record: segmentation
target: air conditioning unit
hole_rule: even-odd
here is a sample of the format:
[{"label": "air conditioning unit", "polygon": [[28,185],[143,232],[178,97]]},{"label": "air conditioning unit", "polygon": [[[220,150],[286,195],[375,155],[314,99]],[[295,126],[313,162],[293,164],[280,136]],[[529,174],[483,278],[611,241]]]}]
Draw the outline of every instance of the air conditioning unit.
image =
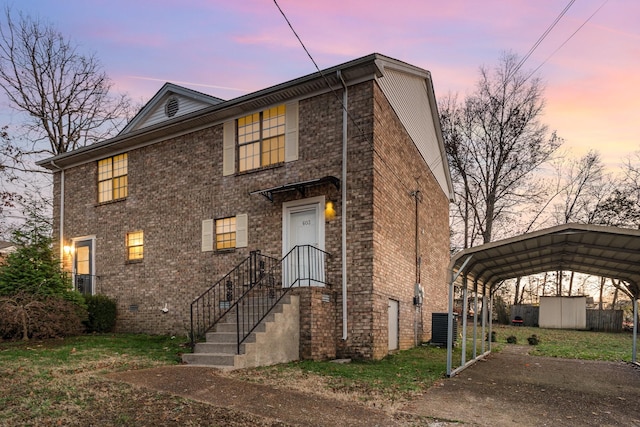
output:
[{"label": "air conditioning unit", "polygon": [[[432,345],[443,346],[447,346],[448,342],[448,313],[432,313],[432,337],[430,342]],[[455,346],[457,335],[457,320],[454,316],[453,329],[453,342]]]}]

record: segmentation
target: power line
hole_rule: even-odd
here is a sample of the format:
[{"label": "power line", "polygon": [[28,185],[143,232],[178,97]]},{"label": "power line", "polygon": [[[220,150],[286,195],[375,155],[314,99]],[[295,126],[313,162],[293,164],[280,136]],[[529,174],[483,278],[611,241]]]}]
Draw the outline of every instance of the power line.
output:
[{"label": "power line", "polygon": [[510,74],[510,75],[515,75],[533,53],[535,50],[547,36],[560,20],[566,13],[576,0],[570,0],[568,4],[561,12],[552,23],[539,38],[530,49],[524,57],[523,57]]},{"label": "power line", "polygon": [[329,82],[325,74],[321,71],[316,62],[293,27],[291,23],[284,12],[280,7],[276,0],[273,1],[291,30],[314,65],[316,69],[320,74],[325,82],[326,85],[336,98],[347,115],[352,124],[355,126],[358,131],[360,136],[370,145],[372,151],[395,177],[398,181],[405,189],[407,191],[411,191],[404,183],[391,166],[387,164],[387,163],[383,156],[379,154],[375,148],[373,141],[369,138],[355,120]]},{"label": "power line", "polygon": [[[274,2],[279,11],[287,23],[289,27],[310,59],[314,65],[317,71],[324,77],[324,75],[321,71],[314,59],[306,47],[297,33],[293,27],[291,23],[277,2],[277,0],[274,0]],[[325,80],[326,82],[326,77]]]},{"label": "power line", "polygon": [[316,69],[319,73],[325,82],[327,86],[339,102],[345,112],[346,111],[350,119],[356,127],[360,133],[360,134],[364,136],[364,132],[362,130],[355,121],[348,111],[340,98],[336,92],[331,85],[327,78],[323,72],[319,67],[311,54],[293,27],[291,23],[284,12],[280,7],[276,0],[274,2],[279,11],[287,23],[289,27],[312,62]]},{"label": "power line", "polygon": [[527,76],[526,81],[533,75],[556,53],[570,41],[593,17],[607,4],[609,0],[605,0],[582,24],[557,48],[537,67]]}]

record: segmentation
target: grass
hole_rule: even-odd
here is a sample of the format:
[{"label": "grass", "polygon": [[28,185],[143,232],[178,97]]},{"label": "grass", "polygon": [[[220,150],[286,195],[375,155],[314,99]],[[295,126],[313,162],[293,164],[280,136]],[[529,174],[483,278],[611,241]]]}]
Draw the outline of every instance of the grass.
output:
[{"label": "grass", "polygon": [[[247,371],[243,371],[231,374],[245,380],[276,384],[286,378],[297,379],[300,390],[316,390],[324,388],[333,393],[341,394],[346,400],[355,398],[376,406],[388,406],[389,402],[401,402],[425,391],[446,374],[446,349],[428,346],[422,346],[392,355],[380,361],[355,361],[345,364],[305,361]],[[492,343],[492,351],[499,351],[507,345],[507,336],[516,336],[518,345],[528,345],[527,338],[534,334],[538,336],[540,343],[536,346],[532,346],[531,355],[577,359],[615,361],[631,361],[632,336],[626,333],[610,333],[545,329],[496,325],[492,328],[496,333],[496,342]],[[461,365],[461,347],[459,343],[454,349],[453,360],[454,368]],[[467,361],[472,358],[472,340],[467,340]],[[482,343],[479,339],[477,343],[477,354],[481,353]]]},{"label": "grass", "polygon": [[0,364],[27,362],[30,365],[36,365],[42,368],[76,364],[70,362],[80,360],[84,363],[109,359],[119,360],[114,367],[119,370],[130,369],[130,364],[154,365],[158,363],[179,363],[178,353],[184,350],[181,346],[181,340],[164,336],[155,336],[132,334],[111,334],[101,335],[85,335],[63,339],[40,341],[32,341],[4,342],[0,343]]},{"label": "grass", "polygon": [[[179,363],[186,339],[160,336],[109,334],[84,336],[56,340],[21,342],[0,342],[0,426],[19,425],[198,425],[202,421],[220,417],[220,409],[196,402],[129,386],[109,380],[103,374]],[[446,374],[446,349],[428,346],[422,346],[392,355],[380,361],[354,361],[346,364],[304,361],[263,368],[238,371],[228,374],[236,378],[325,395],[346,400],[359,400],[369,405],[392,410],[416,395],[422,393]],[[527,345],[527,338],[534,333],[540,338],[540,344],[532,348],[532,354],[542,356],[614,361],[631,359],[631,334],[615,334],[505,326],[494,326],[497,342],[493,343],[493,351],[506,347],[507,336],[515,336],[519,345]],[[460,346],[458,342],[453,361],[460,360]],[[240,422],[243,415],[234,413],[233,419]],[[468,361],[472,346],[468,340],[467,349]]]},{"label": "grass", "polygon": [[511,335],[516,336],[518,344],[528,345],[527,338],[534,334],[539,337],[540,342],[530,353],[531,355],[588,360],[619,361],[631,361],[632,353],[632,335],[628,333],[612,333],[550,329],[544,329],[529,327],[496,326],[492,329],[496,332],[497,341],[499,349],[506,344],[507,337]]},{"label": "grass", "polygon": [[428,346],[422,346],[396,353],[378,361],[352,361],[348,363],[339,363],[328,361],[302,361],[267,367],[231,372],[230,376],[247,381],[276,385],[303,392],[312,392],[325,396],[350,401],[357,400],[370,406],[391,411],[399,407],[413,397],[424,392],[437,380],[443,378],[446,368],[446,349]]},{"label": "grass", "polygon": [[434,347],[418,347],[391,355],[380,361],[355,361],[348,363],[302,361],[280,366],[275,369],[282,370],[293,369],[327,378],[333,379],[330,385],[333,390],[346,392],[364,390],[368,393],[385,395],[393,400],[402,394],[422,391],[442,376],[446,369],[446,349]]},{"label": "grass", "polygon": [[173,408],[202,411],[195,403],[151,392],[136,390],[126,385],[109,381],[101,375],[105,373],[179,363],[179,353],[185,350],[181,345],[184,340],[161,336],[135,335],[87,335],[63,339],[22,342],[0,342],[0,426],[19,425],[126,425],[137,424],[140,416],[149,415],[151,420],[156,419],[159,414],[165,414]]},{"label": "grass", "polygon": [[419,347],[391,355],[380,361],[358,361],[344,364],[303,361],[295,364],[299,369],[324,376],[339,377],[344,378],[347,386],[363,382],[368,384],[371,388],[388,391],[389,390],[401,392],[408,391],[417,391],[423,389],[425,384],[432,384],[435,380],[439,379],[446,368],[445,350],[435,347]]}]

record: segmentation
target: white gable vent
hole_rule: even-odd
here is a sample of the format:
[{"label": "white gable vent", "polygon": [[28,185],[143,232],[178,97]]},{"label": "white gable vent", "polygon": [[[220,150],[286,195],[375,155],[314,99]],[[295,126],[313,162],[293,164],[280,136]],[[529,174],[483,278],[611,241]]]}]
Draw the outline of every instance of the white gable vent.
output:
[{"label": "white gable vent", "polygon": [[176,97],[172,97],[167,100],[167,101],[165,105],[165,113],[167,117],[171,117],[175,116],[179,109],[179,102],[177,98]]}]

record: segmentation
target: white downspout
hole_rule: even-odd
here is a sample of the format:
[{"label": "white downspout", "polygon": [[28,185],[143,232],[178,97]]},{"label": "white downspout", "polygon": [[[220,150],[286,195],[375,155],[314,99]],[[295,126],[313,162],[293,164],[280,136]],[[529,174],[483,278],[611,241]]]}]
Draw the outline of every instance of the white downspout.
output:
[{"label": "white downspout", "polygon": [[62,264],[64,257],[64,205],[65,183],[65,171],[55,164],[54,160],[51,160],[50,164],[60,171],[61,175],[60,192],[60,212],[59,235],[59,241],[60,261]]},{"label": "white downspout", "polygon": [[346,239],[347,227],[346,223],[347,215],[347,125],[347,118],[348,120],[347,105],[348,99],[347,86],[343,78],[340,70],[338,70],[337,75],[343,87],[343,99],[342,103],[343,111],[343,116],[342,137],[343,135],[342,153],[341,206],[341,213],[342,219],[341,224],[342,230],[341,234],[342,240],[342,296],[343,330],[342,341],[346,340],[348,336],[347,296],[347,237]]}]

